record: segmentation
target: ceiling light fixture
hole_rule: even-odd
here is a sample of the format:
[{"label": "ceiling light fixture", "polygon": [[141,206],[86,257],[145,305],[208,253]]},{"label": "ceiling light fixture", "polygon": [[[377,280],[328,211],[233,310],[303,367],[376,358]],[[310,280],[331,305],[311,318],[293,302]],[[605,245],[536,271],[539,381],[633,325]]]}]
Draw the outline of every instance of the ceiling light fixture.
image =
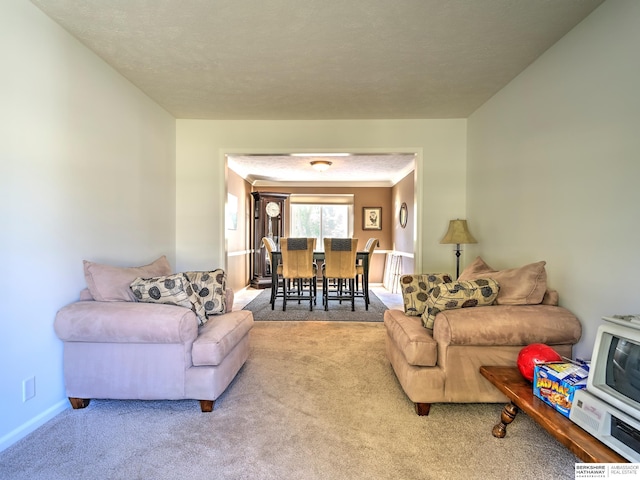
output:
[{"label": "ceiling light fixture", "polygon": [[301,157],[344,157],[351,156],[351,154],[349,153],[291,153],[290,156]]},{"label": "ceiling light fixture", "polygon": [[327,170],[332,164],[332,162],[325,160],[315,160],[310,162],[311,166],[316,170],[320,172],[323,172]]}]

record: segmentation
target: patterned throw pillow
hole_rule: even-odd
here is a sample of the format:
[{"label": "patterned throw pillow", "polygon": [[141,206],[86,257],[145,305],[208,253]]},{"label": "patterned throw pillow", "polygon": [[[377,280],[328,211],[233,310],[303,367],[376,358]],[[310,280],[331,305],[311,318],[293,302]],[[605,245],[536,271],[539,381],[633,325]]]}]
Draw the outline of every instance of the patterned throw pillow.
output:
[{"label": "patterned throw pillow", "polygon": [[402,292],[405,314],[411,316],[421,316],[425,310],[428,296],[432,289],[439,284],[452,282],[450,275],[445,273],[436,273],[432,274],[413,274],[400,276],[400,284]]},{"label": "patterned throw pillow", "polygon": [[194,312],[198,319],[199,325],[204,325],[207,321],[206,315],[203,305],[191,286],[190,282],[183,273],[173,274],[174,275],[150,278],[137,278],[131,283],[130,288],[136,300],[140,302],[168,304],[180,306],[188,308]]},{"label": "patterned throw pillow", "polygon": [[499,292],[499,285],[495,280],[488,278],[486,279],[478,279],[471,281],[461,281],[449,283],[444,283],[434,288],[428,296],[426,309],[422,316],[423,325],[428,329],[433,329],[435,316],[442,311],[453,309],[464,308],[479,306],[485,306],[493,304]]},{"label": "patterned throw pillow", "polygon": [[200,301],[204,308],[206,316],[217,315],[222,314],[226,312],[226,272],[222,269],[217,269],[213,271],[200,271],[184,272],[190,282],[195,294],[199,297]]}]

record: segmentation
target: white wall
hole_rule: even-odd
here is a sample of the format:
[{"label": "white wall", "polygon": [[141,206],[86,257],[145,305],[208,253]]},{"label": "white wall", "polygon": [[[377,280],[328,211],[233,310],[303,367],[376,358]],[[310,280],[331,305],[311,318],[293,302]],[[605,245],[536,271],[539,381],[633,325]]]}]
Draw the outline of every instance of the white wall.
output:
[{"label": "white wall", "polygon": [[471,116],[468,122],[468,165],[467,204],[468,218],[479,243],[468,250],[481,255],[492,267],[505,268],[546,259],[550,286],[559,290],[561,304],[574,312],[582,322],[584,334],[575,354],[589,359],[596,331],[603,315],[640,313],[637,276],[640,269],[640,189],[637,184],[640,177],[640,3],[635,0],[608,0],[525,71]]},{"label": "white wall", "polygon": [[[0,54],[3,70],[0,80],[0,261],[2,268],[0,291],[0,451],[67,407],[62,374],[62,347],[52,328],[56,310],[77,298],[84,285],[82,259],[129,265],[147,263],[164,253],[175,264],[175,120],[30,3],[22,0],[0,1]],[[36,376],[36,397],[22,402],[22,380]]]},{"label": "white wall", "polygon": [[178,269],[185,269],[223,266],[225,261],[224,217],[225,183],[225,166],[224,153],[280,153],[298,150],[372,152],[418,152],[417,184],[416,195],[420,219],[417,223],[421,228],[416,234],[416,266],[424,271],[455,271],[455,262],[451,247],[437,243],[445,233],[450,219],[465,216],[466,119],[448,120],[351,120],[329,121],[233,121],[177,120],[177,247]]}]

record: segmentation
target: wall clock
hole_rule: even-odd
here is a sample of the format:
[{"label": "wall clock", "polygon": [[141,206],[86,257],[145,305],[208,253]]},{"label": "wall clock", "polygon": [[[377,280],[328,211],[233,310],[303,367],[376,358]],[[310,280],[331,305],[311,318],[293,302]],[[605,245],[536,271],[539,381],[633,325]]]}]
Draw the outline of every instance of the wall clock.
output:
[{"label": "wall clock", "polygon": [[267,203],[265,208],[266,212],[269,217],[277,217],[280,213],[281,210],[279,204],[272,201],[271,201]]}]

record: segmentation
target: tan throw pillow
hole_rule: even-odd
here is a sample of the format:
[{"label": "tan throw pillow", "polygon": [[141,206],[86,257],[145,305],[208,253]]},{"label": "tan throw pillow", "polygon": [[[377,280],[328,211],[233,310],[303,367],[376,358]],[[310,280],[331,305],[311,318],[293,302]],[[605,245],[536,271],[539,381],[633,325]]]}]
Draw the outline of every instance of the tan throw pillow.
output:
[{"label": "tan throw pillow", "polygon": [[136,300],[140,302],[168,304],[185,307],[193,311],[196,315],[198,319],[199,325],[204,325],[207,321],[206,315],[203,306],[198,297],[193,290],[189,281],[183,273],[173,274],[173,275],[150,278],[137,278],[131,283],[130,288]]},{"label": "tan throw pillow", "polygon": [[426,309],[422,316],[422,321],[424,326],[429,329],[433,329],[435,317],[440,312],[447,310],[480,306],[487,306],[493,304],[498,294],[500,287],[495,280],[488,278],[469,281],[460,281],[449,283],[444,283],[434,288],[428,296]]},{"label": "tan throw pillow", "polygon": [[218,315],[226,312],[226,272],[222,269],[217,269],[213,271],[199,271],[185,272],[186,277],[188,278],[195,293],[199,298],[204,308],[207,317],[211,315]]},{"label": "tan throw pillow", "polygon": [[88,261],[83,261],[85,279],[91,296],[97,301],[136,301],[129,287],[132,281],[138,277],[145,278],[170,275],[172,271],[166,256],[162,256],[150,264],[137,267],[119,267],[101,264]]},{"label": "tan throw pillow", "polygon": [[481,278],[492,278],[500,284],[500,291],[496,300],[496,304],[508,305],[541,304],[547,289],[546,261],[542,261],[511,269],[497,271],[487,265],[481,257],[477,257],[461,274],[458,280],[465,281]]},{"label": "tan throw pillow", "polygon": [[452,282],[451,275],[444,273],[436,273],[432,274],[411,274],[400,276],[400,284],[402,292],[405,314],[409,316],[420,316],[424,313],[428,296],[432,289],[439,284]]}]

